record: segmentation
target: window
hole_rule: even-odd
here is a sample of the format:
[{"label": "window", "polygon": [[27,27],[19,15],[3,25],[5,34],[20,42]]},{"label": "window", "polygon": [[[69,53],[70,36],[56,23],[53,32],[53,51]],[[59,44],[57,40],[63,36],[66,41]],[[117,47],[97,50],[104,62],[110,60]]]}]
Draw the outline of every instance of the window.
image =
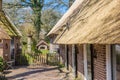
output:
[{"label": "window", "polygon": [[119,80],[120,80],[120,45],[115,45],[116,58],[116,79]]},{"label": "window", "polygon": [[8,44],[6,42],[5,47],[5,49],[8,49]]},{"label": "window", "polygon": [[114,45],[112,48],[112,74],[113,72],[112,76],[113,74],[113,79],[116,80],[120,80],[120,45]]},{"label": "window", "polygon": [[15,59],[14,49],[12,49],[11,55],[11,59]]},{"label": "window", "polygon": [[87,45],[87,72],[88,78],[86,79],[91,80],[92,80],[92,63],[91,56],[92,58],[91,52],[90,48],[91,50],[90,45]]},{"label": "window", "polygon": [[41,48],[40,46],[40,49],[44,49],[46,48],[42,46]]}]

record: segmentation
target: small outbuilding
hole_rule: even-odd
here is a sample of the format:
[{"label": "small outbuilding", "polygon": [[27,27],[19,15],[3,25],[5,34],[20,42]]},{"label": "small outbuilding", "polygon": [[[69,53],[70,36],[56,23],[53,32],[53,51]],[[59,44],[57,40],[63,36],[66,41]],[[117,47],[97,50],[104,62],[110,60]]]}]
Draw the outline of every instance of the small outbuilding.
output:
[{"label": "small outbuilding", "polygon": [[37,49],[40,50],[49,50],[49,46],[47,42],[45,40],[41,39],[37,45]]}]

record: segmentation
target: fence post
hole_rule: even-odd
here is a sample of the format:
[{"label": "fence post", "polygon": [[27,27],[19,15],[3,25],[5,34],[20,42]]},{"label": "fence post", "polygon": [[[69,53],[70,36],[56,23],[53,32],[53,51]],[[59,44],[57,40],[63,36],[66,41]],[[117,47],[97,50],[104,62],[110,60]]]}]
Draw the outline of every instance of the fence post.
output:
[{"label": "fence post", "polygon": [[48,53],[46,56],[46,62],[48,66]]},{"label": "fence post", "polygon": [[58,67],[60,64],[60,53],[58,53]]}]

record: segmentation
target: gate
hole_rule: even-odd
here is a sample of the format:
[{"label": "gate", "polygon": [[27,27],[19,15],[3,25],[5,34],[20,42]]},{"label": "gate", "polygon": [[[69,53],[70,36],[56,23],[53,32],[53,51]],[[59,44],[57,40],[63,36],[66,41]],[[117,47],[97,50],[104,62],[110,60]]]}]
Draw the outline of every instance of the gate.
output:
[{"label": "gate", "polygon": [[34,66],[42,66],[47,64],[47,54],[33,54],[32,57],[33,55],[33,60],[31,65]]},{"label": "gate", "polygon": [[32,53],[34,54],[21,54],[19,58],[18,60],[17,58],[17,65],[24,65],[37,66],[50,65],[54,65],[52,66],[57,65],[58,65],[60,60],[59,55],[59,54],[50,53],[48,54],[38,54]]}]

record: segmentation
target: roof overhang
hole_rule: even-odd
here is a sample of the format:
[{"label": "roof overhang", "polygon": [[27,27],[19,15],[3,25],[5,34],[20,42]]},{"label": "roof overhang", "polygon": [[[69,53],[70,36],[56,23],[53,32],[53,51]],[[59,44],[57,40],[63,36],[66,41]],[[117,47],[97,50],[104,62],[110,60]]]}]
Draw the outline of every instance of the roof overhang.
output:
[{"label": "roof overhang", "polygon": [[[74,15],[72,19],[71,20],[67,20],[70,24],[70,28],[65,30],[66,31],[62,31],[60,35],[59,33],[59,36],[57,36],[55,43],[62,44],[94,44],[120,44],[120,9],[120,0],[90,0],[89,2],[83,3],[86,5],[82,7],[78,13],[79,14]],[[78,9],[80,8],[79,6]],[[65,18],[64,20],[66,20]]]},{"label": "roof overhang", "polygon": [[0,38],[1,40],[6,39],[11,39],[11,37],[3,30],[5,29],[0,28]]},{"label": "roof overhang", "polygon": [[69,9],[62,17],[57,23],[51,30],[47,35],[48,36],[52,34],[60,34],[58,33],[60,29],[61,29],[67,24],[69,19],[71,18],[72,14],[78,13],[77,12],[78,7],[83,7],[81,5],[83,1],[85,1],[85,2],[89,0],[77,0],[73,3],[73,4]]}]

